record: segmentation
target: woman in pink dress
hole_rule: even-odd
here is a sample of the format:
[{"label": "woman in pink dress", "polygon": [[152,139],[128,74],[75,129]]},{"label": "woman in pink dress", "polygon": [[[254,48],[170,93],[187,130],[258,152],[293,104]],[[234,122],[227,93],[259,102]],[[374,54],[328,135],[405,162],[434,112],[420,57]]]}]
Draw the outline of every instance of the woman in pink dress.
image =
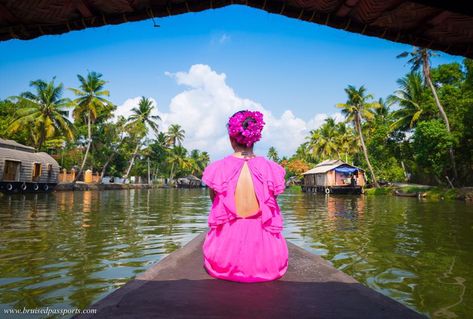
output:
[{"label": "woman in pink dress", "polygon": [[264,124],[262,112],[238,111],[231,116],[227,125],[230,141],[235,153],[210,163],[204,170],[202,180],[209,187],[212,206],[208,218],[209,229],[203,245],[204,267],[209,275],[216,278],[240,282],[259,282],[275,280],[283,276],[288,268],[288,251],[286,241],[281,232],[283,228],[283,221],[276,197],[285,190],[285,169],[280,165],[262,156],[258,156],[253,153],[253,144],[260,139]]}]

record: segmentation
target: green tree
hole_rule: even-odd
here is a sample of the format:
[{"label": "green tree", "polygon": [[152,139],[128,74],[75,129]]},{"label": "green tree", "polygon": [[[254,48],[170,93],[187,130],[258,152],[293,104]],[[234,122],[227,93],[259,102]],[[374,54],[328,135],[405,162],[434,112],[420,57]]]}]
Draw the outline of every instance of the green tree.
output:
[{"label": "green tree", "polygon": [[324,123],[320,128],[316,130],[312,130],[307,138],[309,139],[309,147],[313,155],[313,156],[323,159],[321,160],[329,159],[335,157],[340,158],[340,154],[338,150],[338,132],[336,128],[336,124],[334,118],[327,118]]},{"label": "green tree", "polygon": [[182,170],[185,169],[190,168],[191,164],[189,160],[187,158],[187,150],[182,146],[178,145],[169,150],[168,154],[167,159],[168,164],[171,165],[170,173],[169,178],[172,181],[175,175],[176,171]]},{"label": "green tree", "polygon": [[419,72],[412,72],[397,81],[400,88],[392,95],[388,96],[387,103],[390,105],[398,104],[399,108],[391,114],[396,120],[392,125],[392,129],[408,130],[412,129],[419,120],[421,120],[426,113],[426,103],[425,92],[421,76]]},{"label": "green tree", "polygon": [[277,151],[275,147],[271,146],[268,150],[267,155],[268,158],[276,162],[279,162],[279,156]]},{"label": "green tree", "polygon": [[369,158],[367,147],[366,147],[362,131],[363,120],[368,121],[372,120],[374,116],[373,110],[379,107],[378,102],[368,102],[374,97],[370,94],[367,94],[364,86],[362,86],[358,89],[350,84],[345,90],[348,96],[348,99],[346,103],[337,104],[337,107],[342,108],[342,114],[344,114],[347,122],[352,122],[358,134],[358,136],[366,162],[370,171],[373,181],[375,187],[379,187],[376,177]]},{"label": "green tree", "polygon": [[179,124],[171,124],[168,129],[167,134],[167,140],[168,144],[173,146],[175,148],[176,144],[181,145],[185,137],[185,130],[183,130]]},{"label": "green tree", "polygon": [[379,107],[374,109],[375,120],[378,122],[383,122],[387,120],[390,115],[390,105],[381,98],[380,97],[378,101]]},{"label": "green tree", "polygon": [[[411,65],[411,71],[416,71],[422,68],[422,72],[424,77],[424,80],[427,84],[431,90],[436,104],[440,113],[441,117],[444,121],[447,132],[449,133],[451,132],[449,120],[445,111],[442,105],[438,96],[437,91],[432,81],[430,71],[430,57],[437,55],[430,50],[425,48],[414,47],[413,52],[404,52],[399,55],[398,54],[398,58],[409,57],[408,63]],[[455,159],[454,150],[450,149],[449,151],[453,172],[456,180],[458,180],[458,176]]]},{"label": "green tree", "polygon": [[115,123],[109,123],[104,126],[103,132],[101,135],[104,139],[104,143],[106,146],[101,153],[105,153],[107,159],[102,167],[100,178],[100,182],[101,182],[106,173],[107,169],[112,162],[119,153],[119,150],[125,140],[126,135],[125,130],[126,120],[123,116],[119,116]]},{"label": "green tree", "polygon": [[136,145],[134,150],[127,170],[123,178],[125,180],[127,179],[133,166],[136,157],[138,153],[139,149],[141,145],[141,141],[148,133],[150,128],[153,132],[158,133],[158,124],[155,122],[162,119],[157,115],[153,115],[155,107],[150,99],[143,96],[140,100],[137,107],[131,109],[132,114],[129,116],[128,121],[126,127],[129,128],[130,135],[136,137]]},{"label": "green tree", "polygon": [[341,123],[337,123],[336,128],[337,132],[335,140],[338,146],[338,153],[343,156],[344,161],[348,163],[349,159],[354,153],[359,146],[359,144],[355,134],[352,128],[348,126],[343,122],[339,122]]},{"label": "green tree", "polygon": [[413,136],[413,145],[416,151],[415,157],[417,162],[431,173],[437,177],[439,182],[442,181],[444,176],[446,176],[449,150],[454,147],[455,140],[451,133],[447,131],[446,127],[438,120],[429,120],[431,121],[420,122],[417,127]]},{"label": "green tree", "polygon": [[105,98],[110,95],[109,91],[104,89],[106,82],[102,78],[102,74],[93,71],[88,73],[87,76],[77,75],[79,82],[79,88],[69,88],[77,97],[74,101],[75,107],[73,114],[76,121],[82,121],[87,124],[87,145],[85,154],[79,171],[75,178],[74,183],[81,176],[90,151],[91,145],[93,141],[92,136],[92,127],[94,123],[99,115],[107,114],[107,118],[114,109],[114,104]]},{"label": "green tree", "polygon": [[8,133],[15,133],[21,130],[29,129],[36,149],[40,150],[47,139],[59,135],[63,135],[69,139],[73,139],[74,135],[73,127],[72,123],[68,120],[69,111],[68,110],[71,106],[70,100],[62,97],[63,93],[63,84],[55,85],[55,77],[49,83],[42,80],[31,81],[30,86],[34,88],[34,92],[28,91],[20,94],[11,98],[18,106],[18,110],[14,113],[12,121],[7,128]]}]

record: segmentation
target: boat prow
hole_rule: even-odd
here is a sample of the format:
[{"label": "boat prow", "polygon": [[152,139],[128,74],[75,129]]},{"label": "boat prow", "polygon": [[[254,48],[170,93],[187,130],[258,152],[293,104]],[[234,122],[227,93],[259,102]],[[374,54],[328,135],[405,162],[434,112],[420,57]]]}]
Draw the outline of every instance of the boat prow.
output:
[{"label": "boat prow", "polygon": [[285,275],[278,280],[259,283],[240,283],[216,279],[208,275],[203,266],[202,246],[205,236],[205,232],[198,235],[183,247],[164,258],[145,272],[90,307],[97,310],[95,314],[81,314],[74,318],[124,318],[128,317],[151,318],[363,318],[425,318],[425,317],[392,299],[364,286],[351,277],[333,267],[329,262],[318,256],[307,251],[288,241],[289,257],[289,266]]}]

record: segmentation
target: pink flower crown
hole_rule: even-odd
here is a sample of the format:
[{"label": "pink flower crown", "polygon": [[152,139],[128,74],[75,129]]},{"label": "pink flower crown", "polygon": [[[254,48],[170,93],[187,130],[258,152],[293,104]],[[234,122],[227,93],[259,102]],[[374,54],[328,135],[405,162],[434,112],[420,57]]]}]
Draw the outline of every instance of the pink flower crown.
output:
[{"label": "pink flower crown", "polygon": [[[243,144],[249,147],[261,139],[261,132],[265,123],[263,120],[263,114],[258,111],[251,111],[245,110],[235,113],[229,120],[227,126],[229,135],[235,139],[239,144]],[[244,123],[247,118],[251,118],[247,122],[246,129]]]}]

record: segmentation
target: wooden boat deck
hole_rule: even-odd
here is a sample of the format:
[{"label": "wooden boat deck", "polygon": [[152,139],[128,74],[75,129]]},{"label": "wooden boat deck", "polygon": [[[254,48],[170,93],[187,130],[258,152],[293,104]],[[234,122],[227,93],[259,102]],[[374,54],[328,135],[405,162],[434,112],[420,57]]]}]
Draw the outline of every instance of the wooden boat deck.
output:
[{"label": "wooden boat deck", "polygon": [[364,286],[348,275],[336,269],[320,256],[315,255],[288,241],[289,255],[289,267],[283,278],[271,282],[255,283],[240,283],[215,279],[207,274],[203,266],[202,246],[206,231],[198,235],[182,248],[170,254],[143,273],[103,299],[88,307],[97,309],[95,315],[85,314],[79,315],[73,318],[273,318],[397,318],[426,318],[398,302]]}]

